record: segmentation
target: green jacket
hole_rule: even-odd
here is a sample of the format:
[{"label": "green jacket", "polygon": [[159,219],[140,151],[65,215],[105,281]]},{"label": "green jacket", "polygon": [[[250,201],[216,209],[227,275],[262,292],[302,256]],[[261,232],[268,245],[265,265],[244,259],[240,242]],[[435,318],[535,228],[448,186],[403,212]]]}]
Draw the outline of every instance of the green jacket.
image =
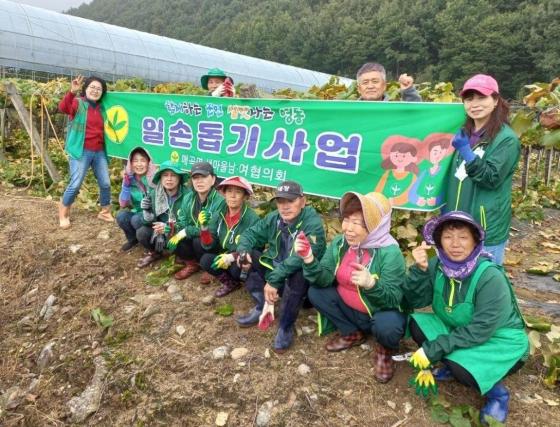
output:
[{"label": "green jacket", "polygon": [[[374,288],[368,289],[358,288],[360,298],[366,307],[371,317],[375,311],[394,309],[398,309],[402,298],[402,289],[404,285],[406,270],[404,258],[398,245],[393,245],[376,249],[368,249],[372,261],[369,266],[370,273],[379,276]],[[318,287],[324,287],[337,286],[336,273],[341,262],[349,247],[343,235],[337,235],[328,247],[324,255],[319,262],[316,257],[310,264],[303,264],[304,277],[309,281],[311,286]]]},{"label": "green jacket", "polygon": [[[189,191],[184,185],[179,185],[178,191],[178,195],[171,207],[171,215],[176,221],[180,213],[180,210],[183,200]],[[152,223],[144,221],[144,225],[148,225],[152,224],[156,222],[160,222],[167,223],[169,220],[169,210],[168,210],[158,216]],[[152,203],[152,212],[156,212],[156,207],[155,188],[150,187],[149,191],[149,195]],[[176,226],[176,233],[179,229]]]},{"label": "green jacket", "polygon": [[[69,122],[65,144],[65,149],[71,158],[78,160],[82,157],[84,146],[88,107],[89,103],[80,97],[76,97],[78,104],[78,108],[72,121]],[[107,119],[104,107],[101,104],[100,109],[104,123]],[[107,157],[106,148],[106,144],[104,144],[104,152]]]},{"label": "green jacket", "polygon": [[251,209],[246,203],[242,208],[240,220],[232,229],[228,228],[225,218],[227,211],[227,205],[224,204],[222,208],[218,214],[213,216],[208,227],[213,239],[211,245],[201,245],[205,250],[210,251],[217,250],[221,252],[236,252],[238,244],[241,234],[260,219],[253,209]]},{"label": "green jacket", "polygon": [[[200,236],[200,226],[198,222],[198,217],[194,217],[193,211],[198,193],[192,189],[184,196],[182,203],[181,208],[178,214],[177,223],[177,230],[185,229],[189,238]],[[220,213],[225,205],[225,201],[223,197],[216,189],[212,188],[209,193],[202,207],[207,210],[211,215],[212,218]]]},{"label": "green jacket", "polygon": [[[242,234],[237,248],[239,252],[250,251],[267,245],[259,261],[264,266],[268,268],[265,278],[270,285],[276,288],[282,288],[286,279],[292,274],[302,268],[303,260],[293,252],[293,245],[290,249],[290,255],[274,268],[273,261],[279,253],[280,235],[279,226],[281,219],[279,213],[275,210],[256,223]],[[325,233],[321,218],[312,207],[306,206],[289,228],[291,234],[295,237],[302,230],[310,241],[314,256],[319,258],[324,254],[326,243]]]},{"label": "green jacket", "polygon": [[[444,356],[458,349],[470,348],[486,342],[492,337],[496,330],[503,328],[524,329],[524,324],[510,290],[508,280],[501,266],[493,265],[485,270],[478,281],[473,299],[474,307],[472,321],[465,326],[455,328],[449,335],[439,335],[435,340],[424,342],[423,347],[429,360],[433,362],[440,360]],[[403,303],[412,308],[422,308],[432,305],[434,284],[436,276],[436,270],[441,268],[438,257],[433,257],[429,262],[428,270],[424,272],[414,264],[410,269],[406,278]],[[453,292],[453,298],[451,305],[464,302],[474,273],[470,276],[453,284],[446,276],[443,294],[444,300],[448,301]],[[481,256],[477,265],[483,260]]]},{"label": "green jacket", "polygon": [[511,204],[512,180],[520,155],[520,143],[515,133],[509,126],[504,124],[494,140],[488,141],[483,139],[474,149],[480,146],[484,151],[483,157],[476,156],[474,160],[466,165],[467,177],[461,182],[455,175],[456,169],[463,161],[458,152],[454,152],[449,178],[445,211],[459,210],[469,213],[486,231],[485,245],[492,246],[504,243],[508,239],[512,213]]}]

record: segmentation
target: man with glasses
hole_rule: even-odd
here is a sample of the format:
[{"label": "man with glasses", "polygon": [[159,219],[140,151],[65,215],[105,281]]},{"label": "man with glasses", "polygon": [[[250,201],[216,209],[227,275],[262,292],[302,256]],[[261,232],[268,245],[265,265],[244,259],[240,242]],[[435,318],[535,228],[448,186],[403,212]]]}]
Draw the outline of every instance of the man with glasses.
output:
[{"label": "man with glasses", "polygon": [[[359,100],[368,101],[389,101],[389,96],[385,93],[386,87],[386,72],[384,67],[377,63],[366,63],[357,71],[357,77],[358,91],[360,95]],[[400,74],[399,80],[402,101],[411,102],[420,102],[423,100],[413,85],[414,81],[412,77],[406,74]]]}]

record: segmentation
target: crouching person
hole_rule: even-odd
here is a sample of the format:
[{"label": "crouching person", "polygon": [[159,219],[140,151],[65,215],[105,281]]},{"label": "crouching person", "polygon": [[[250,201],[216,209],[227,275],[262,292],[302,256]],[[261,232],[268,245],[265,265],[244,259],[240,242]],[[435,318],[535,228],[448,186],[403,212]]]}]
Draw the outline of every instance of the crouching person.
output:
[{"label": "crouching person", "polygon": [[165,161],[153,178],[154,187],[142,200],[140,206],[142,210],[144,225],[137,230],[136,235],[137,240],[147,251],[144,257],[139,260],[138,267],[144,267],[161,258],[169,239],[175,233],[177,214],[187,190],[184,186],[187,172],[181,170],[178,164],[170,161]]},{"label": "crouching person", "polygon": [[234,176],[226,179],[219,184],[217,188],[223,192],[225,203],[220,211],[212,217],[208,226],[201,226],[200,239],[202,246],[205,251],[200,260],[201,268],[219,279],[221,286],[215,293],[215,297],[224,297],[241,286],[241,269],[236,262],[238,256],[237,247],[240,237],[243,232],[259,220],[258,215],[248,206],[247,201],[253,193],[252,185],[243,177]]},{"label": "crouching person", "polygon": [[[411,313],[410,330],[413,338],[420,347],[411,358],[413,365],[422,370],[417,378],[417,387],[431,386],[435,382],[454,379],[486,396],[486,402],[480,412],[481,422],[486,425],[489,416],[503,424],[508,414],[509,392],[501,380],[507,375],[519,370],[528,356],[529,345],[522,317],[511,285],[502,267],[490,261],[491,254],[483,252],[485,232],[468,213],[453,211],[427,222],[423,231],[425,242],[413,250],[415,264],[410,268],[404,291],[404,302],[414,309],[431,306],[433,313]],[[437,257],[428,259],[426,242],[435,246]],[[442,366],[430,372],[431,365],[442,362]]]},{"label": "crouching person", "polygon": [[119,226],[123,231],[127,241],[122,245],[121,250],[127,251],[133,248],[138,242],[136,236],[136,232],[143,224],[143,214],[140,205],[142,200],[148,193],[149,188],[153,185],[152,180],[156,169],[150,158],[149,154],[142,147],[136,147],[130,154],[124,173],[121,191],[119,197],[119,202],[121,209],[116,216],[116,220]]},{"label": "crouching person", "polygon": [[392,378],[394,371],[392,355],[398,348],[400,339],[404,336],[407,317],[399,309],[405,277],[405,262],[396,240],[390,235],[391,215],[391,206],[387,198],[380,193],[359,194],[354,192],[348,192],[341,198],[340,207],[343,234],[335,237],[320,260],[312,254],[307,237],[300,235],[296,240],[296,251],[303,259],[304,278],[310,281],[309,298],[318,311],[320,336],[338,329],[337,334],[325,344],[326,351],[334,352],[347,349],[365,342],[365,334],[371,333],[377,341],[373,360],[376,380],[384,384]]},{"label": "crouching person", "polygon": [[[251,268],[245,286],[257,304],[249,313],[236,319],[240,326],[249,326],[257,324],[265,301],[272,305],[282,297],[279,313],[279,326],[273,348],[276,353],[284,353],[292,345],[295,322],[309,286],[303,275],[301,258],[294,251],[294,241],[299,232],[304,232],[310,243],[310,248],[315,257],[320,258],[325,251],[325,234],[321,218],[313,208],[305,206],[306,200],[301,186],[293,181],[285,181],[278,186],[274,198],[278,207],[243,233],[238,246],[242,267],[246,268],[244,263],[251,263]],[[266,249],[261,254],[258,250],[266,245]]]},{"label": "crouching person", "polygon": [[[179,231],[169,242],[168,249],[172,251],[184,262],[185,266],[174,275],[177,280],[185,280],[200,270],[199,262],[204,252],[200,240],[201,227],[207,226],[211,218],[216,215],[222,210],[225,204],[223,197],[214,187],[216,177],[212,165],[207,162],[194,163],[191,169],[191,178],[192,190],[184,197],[178,218],[177,227]],[[205,272],[199,282],[203,284],[210,284],[212,277]]]}]

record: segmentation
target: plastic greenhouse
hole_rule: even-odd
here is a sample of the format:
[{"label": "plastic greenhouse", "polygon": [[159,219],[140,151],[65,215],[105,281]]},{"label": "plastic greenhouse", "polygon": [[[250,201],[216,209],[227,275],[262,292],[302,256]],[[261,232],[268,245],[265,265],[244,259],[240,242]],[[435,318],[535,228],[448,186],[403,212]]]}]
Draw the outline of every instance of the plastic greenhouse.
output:
[{"label": "plastic greenhouse", "polygon": [[[5,0],[0,0],[0,67],[67,75],[94,73],[109,80],[128,77],[139,77],[150,83],[177,81],[189,81],[199,84],[200,76],[210,68],[219,67],[232,76],[235,82],[254,84],[260,89],[268,91],[289,87],[298,90],[304,90],[313,85],[322,85],[329,79],[330,75],[203,46],[46,10]],[[341,79],[347,85],[350,79]]]}]

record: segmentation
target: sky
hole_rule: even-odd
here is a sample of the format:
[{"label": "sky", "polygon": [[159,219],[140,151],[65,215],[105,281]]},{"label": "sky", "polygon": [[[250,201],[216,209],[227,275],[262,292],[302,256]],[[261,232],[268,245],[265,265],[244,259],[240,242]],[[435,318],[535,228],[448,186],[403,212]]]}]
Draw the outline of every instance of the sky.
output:
[{"label": "sky", "polygon": [[83,3],[90,3],[92,0],[12,0],[12,1],[46,9],[53,10],[59,12],[65,11],[72,7],[77,7]]}]

